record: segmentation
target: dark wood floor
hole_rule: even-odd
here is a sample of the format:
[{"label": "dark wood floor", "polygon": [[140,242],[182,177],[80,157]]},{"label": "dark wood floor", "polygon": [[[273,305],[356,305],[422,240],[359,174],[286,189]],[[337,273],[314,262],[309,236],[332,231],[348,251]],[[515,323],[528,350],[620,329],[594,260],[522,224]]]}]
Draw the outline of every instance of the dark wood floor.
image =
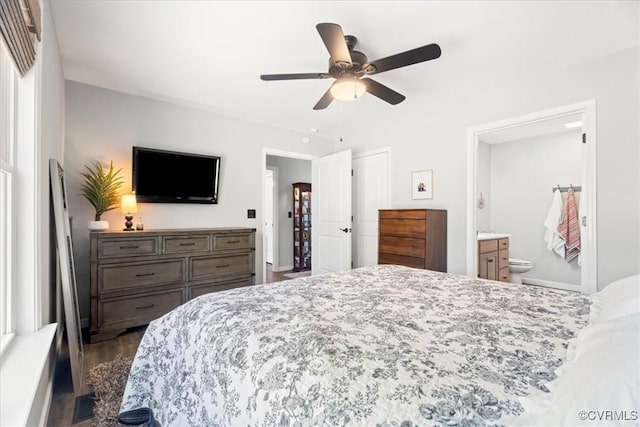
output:
[{"label": "dark wood floor", "polygon": [[[81,427],[91,427],[91,419],[72,424],[76,396],[72,389],[68,355],[66,351],[66,344],[62,343],[64,348],[56,366],[53,395],[47,425],[51,427],[66,427],[70,426]],[[92,387],[87,381],[88,372],[98,364],[112,360],[119,354],[123,356],[134,356],[146,328],[142,327],[129,330],[114,339],[93,344],[84,344],[83,383],[80,395],[92,393]],[[266,283],[272,283],[290,279],[283,275],[289,272],[272,272],[271,264],[267,264]],[[85,339],[85,343],[89,341]]]}]

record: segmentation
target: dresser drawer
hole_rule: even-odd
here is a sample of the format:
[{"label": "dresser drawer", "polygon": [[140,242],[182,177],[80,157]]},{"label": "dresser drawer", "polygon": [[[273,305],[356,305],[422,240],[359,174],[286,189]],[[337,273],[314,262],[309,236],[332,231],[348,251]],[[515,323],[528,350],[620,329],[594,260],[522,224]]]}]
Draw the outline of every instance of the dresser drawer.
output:
[{"label": "dresser drawer", "polygon": [[479,254],[496,251],[498,250],[498,240],[494,239],[492,240],[482,240],[478,241],[478,248],[479,248],[478,252]]},{"label": "dresser drawer", "polygon": [[379,250],[380,254],[391,254],[407,256],[418,258],[425,258],[426,245],[424,239],[420,239],[379,235]]},{"label": "dresser drawer", "polygon": [[150,293],[143,295],[106,299],[99,302],[99,322],[101,327],[130,327],[145,324],[167,313],[184,302],[184,293],[182,289],[177,289],[164,292]]},{"label": "dresser drawer", "polygon": [[137,238],[133,239],[129,238],[117,239],[102,240],[98,242],[98,258],[111,258],[136,256],[153,255],[157,254],[157,239],[152,237],[146,238]]},{"label": "dresser drawer", "polygon": [[221,256],[201,258],[190,258],[190,279],[193,280],[205,279],[211,277],[238,274],[251,274],[251,256],[254,254],[240,254],[242,255]]},{"label": "dresser drawer", "polygon": [[425,220],[427,216],[426,210],[422,209],[418,209],[414,210],[410,209],[395,210],[391,209],[384,210],[379,210],[379,219],[418,219]]},{"label": "dresser drawer", "polygon": [[189,300],[205,294],[210,293],[247,286],[251,285],[251,277],[247,277],[242,279],[227,282],[211,284],[194,285],[189,288]]},{"label": "dresser drawer", "polygon": [[397,255],[392,254],[380,253],[378,261],[379,264],[392,264],[408,266],[408,267],[421,268],[421,269],[425,268],[425,259],[407,256]]},{"label": "dresser drawer", "polygon": [[498,277],[498,281],[507,282],[510,280],[510,274],[508,266],[507,268],[501,268],[499,271]]},{"label": "dresser drawer", "polygon": [[229,234],[213,235],[213,250],[215,251],[237,249],[249,249],[254,248],[253,234],[248,233],[246,234]]},{"label": "dresser drawer", "polygon": [[385,219],[379,222],[379,231],[380,235],[386,235],[403,237],[424,238],[426,230],[426,223],[424,220],[414,219]]},{"label": "dresser drawer", "polygon": [[173,236],[163,236],[162,243],[163,253],[168,254],[191,252],[207,252],[210,248],[210,239],[208,235],[202,235],[200,236],[189,236],[185,237]]},{"label": "dresser drawer", "polygon": [[183,259],[176,259],[172,260],[168,260],[139,263],[100,266],[98,272],[98,281],[100,291],[111,291],[129,288],[176,283],[181,283],[185,281],[185,264]]}]

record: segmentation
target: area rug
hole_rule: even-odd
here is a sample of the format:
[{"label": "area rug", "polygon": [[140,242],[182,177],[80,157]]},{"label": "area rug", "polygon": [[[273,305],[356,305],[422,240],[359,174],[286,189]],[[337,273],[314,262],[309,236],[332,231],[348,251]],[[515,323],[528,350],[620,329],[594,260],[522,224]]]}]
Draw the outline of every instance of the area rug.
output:
[{"label": "area rug", "polygon": [[111,361],[99,364],[89,371],[88,376],[89,381],[93,386],[96,399],[93,412],[94,416],[92,426],[105,427],[119,426],[116,420],[132,362],[132,358],[119,355]]},{"label": "area rug", "polygon": [[282,274],[286,277],[291,278],[295,278],[306,277],[311,275],[311,271],[301,271],[303,272],[298,272],[286,273]]}]

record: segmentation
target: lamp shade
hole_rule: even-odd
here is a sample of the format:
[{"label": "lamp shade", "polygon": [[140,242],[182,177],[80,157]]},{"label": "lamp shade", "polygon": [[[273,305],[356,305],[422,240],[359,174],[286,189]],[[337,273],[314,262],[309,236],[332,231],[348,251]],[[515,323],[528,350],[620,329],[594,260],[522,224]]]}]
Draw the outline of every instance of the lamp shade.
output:
[{"label": "lamp shade", "polygon": [[122,212],[126,214],[133,213],[137,213],[137,205],[136,198],[135,194],[124,194],[121,198],[121,203],[120,207]]},{"label": "lamp shade", "polygon": [[351,101],[357,99],[365,93],[366,89],[365,84],[357,78],[344,78],[336,81],[332,86],[330,90],[331,93],[334,98],[343,101]]}]

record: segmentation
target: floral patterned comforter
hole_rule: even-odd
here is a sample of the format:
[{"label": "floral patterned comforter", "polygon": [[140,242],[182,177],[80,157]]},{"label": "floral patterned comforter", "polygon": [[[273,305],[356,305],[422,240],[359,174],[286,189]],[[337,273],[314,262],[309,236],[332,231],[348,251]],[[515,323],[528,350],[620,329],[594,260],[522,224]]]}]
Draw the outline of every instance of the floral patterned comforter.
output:
[{"label": "floral patterned comforter", "polygon": [[587,323],[589,300],[584,295],[538,287],[495,282],[398,266],[384,265],[204,295],[181,306],[149,325],[136,355],[127,384],[121,411],[148,406],[162,425],[249,426],[362,425],[372,426],[493,425],[524,411],[518,399],[536,389],[546,390],[544,384],[555,377],[554,371],[563,361],[569,340]]}]

